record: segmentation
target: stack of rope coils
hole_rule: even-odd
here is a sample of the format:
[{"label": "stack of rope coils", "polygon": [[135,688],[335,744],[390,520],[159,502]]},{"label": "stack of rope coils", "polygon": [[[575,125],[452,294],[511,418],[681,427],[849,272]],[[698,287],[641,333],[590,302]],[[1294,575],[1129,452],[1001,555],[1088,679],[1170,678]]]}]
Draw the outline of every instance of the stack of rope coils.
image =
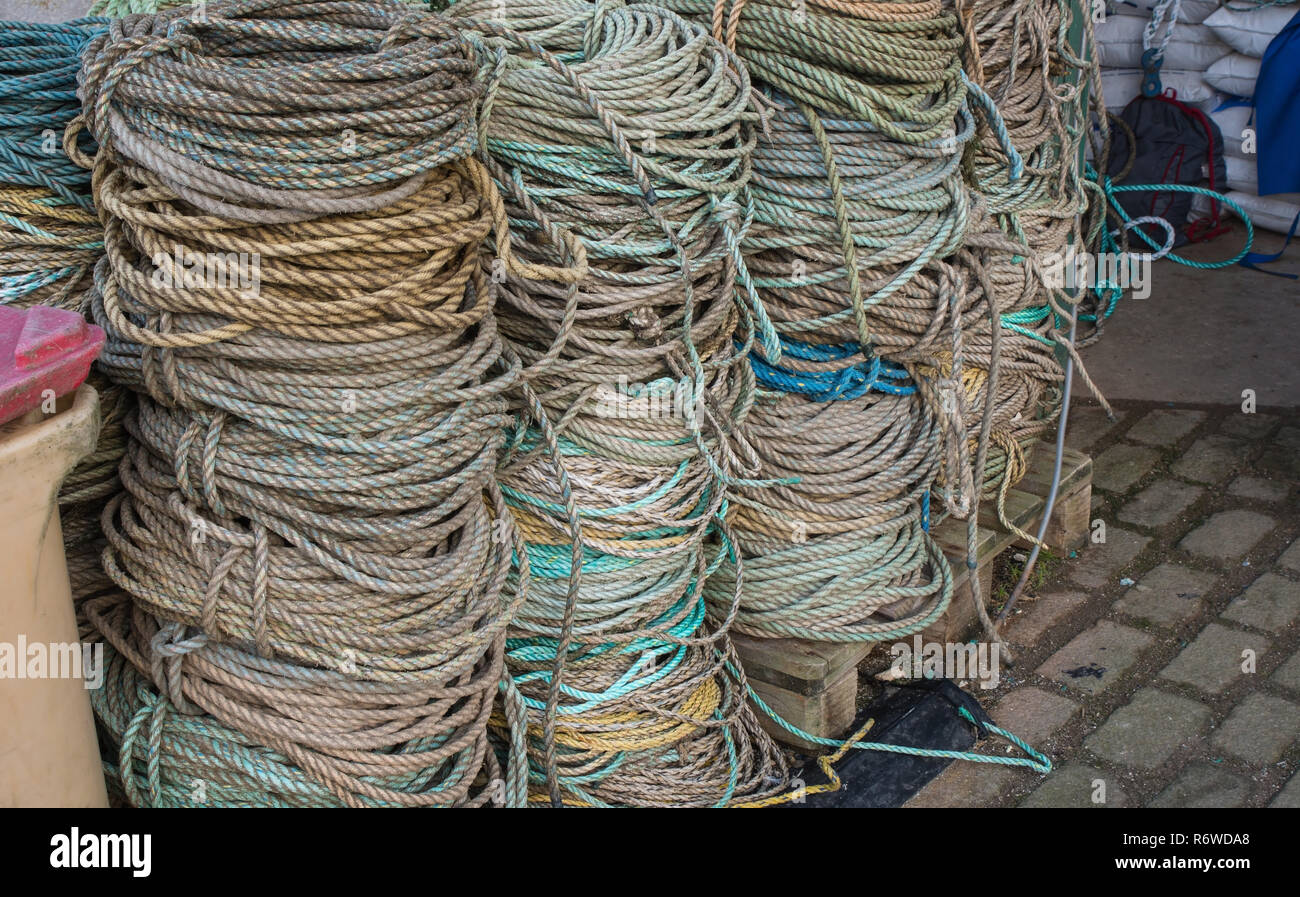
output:
[{"label": "stack of rope coils", "polygon": [[[962,268],[943,260],[961,249],[970,208],[959,160],[975,129],[966,94],[997,120],[987,95],[968,84],[961,71],[956,20],[933,2],[812,2],[790,6],[765,0],[665,0],[669,7],[710,25],[714,34],[744,59],[766,96],[762,135],[754,152],[754,230],[743,252],[760,298],[755,317],[768,313],[780,338],[779,352],[763,341],[752,354],[757,380],[764,387],[738,440],[757,451],[759,479],[735,484],[737,549],[709,586],[715,615],[729,608],[716,600],[732,584],[742,592],[736,624],[758,635],[853,641],[884,640],[919,631],[945,611],[953,591],[950,569],[928,532],[932,493],[942,501],[938,513],[967,514],[972,567],[978,496],[964,437],[967,330],[996,330],[982,291],[968,291]],[[794,728],[753,694],[754,701],[777,725],[814,744],[843,745]],[[865,728],[853,737],[854,748],[935,755],[932,751],[861,741]],[[1031,759],[961,757],[1045,768],[1051,765],[1012,736]],[[747,587],[746,566],[760,570],[759,587]],[[1013,172],[1023,164],[1008,144]],[[945,470],[943,488],[930,488]]]},{"label": "stack of rope coils", "polygon": [[[1026,257],[1041,265],[1058,263],[1067,251],[1101,253],[1108,203],[1098,175],[1081,164],[1081,147],[1088,130],[1088,107],[1100,110],[1093,164],[1104,172],[1109,154],[1109,122],[1101,92],[1100,70],[1096,60],[1070,46],[1071,31],[1081,32],[1085,48],[1094,45],[1091,17],[1083,7],[1060,0],[953,0],[966,35],[965,66],[971,78],[981,84],[995,102],[1011,142],[1025,161],[1024,178],[1012,185],[1005,176],[1005,157],[997,143],[981,141],[971,167],[972,184],[991,220],[976,230],[990,235],[999,230],[1009,239],[998,250],[1007,260],[990,259],[992,280],[1010,296],[1026,278],[1034,282],[1036,294],[1023,294],[1023,301],[1004,305],[1004,329],[1050,321],[1061,335],[1067,328],[1070,304],[1079,304],[1080,331],[1071,348],[1087,345],[1099,337],[1104,319],[1113,311],[1124,289],[1120,283],[1102,283],[1076,291],[1045,289],[1042,274],[1025,276]],[[1128,253],[1130,241],[1121,217],[1113,215],[1114,233],[1105,240],[1106,250]]]},{"label": "stack of rope coils", "polygon": [[[703,29],[660,9],[556,0],[534,19],[535,4],[464,3],[451,7],[458,20],[477,33],[488,86],[481,115],[485,146],[513,219],[516,255],[539,264],[562,264],[575,247],[585,250],[588,276],[575,282],[538,283],[509,277],[499,307],[502,333],[522,361],[539,414],[517,434],[499,472],[503,490],[520,526],[532,581],[507,643],[507,663],[529,709],[529,752],[535,800],[578,805],[719,806],[772,793],[785,781],[782,759],[745,700],[746,688],[727,635],[733,609],[706,623],[703,581],[734,549],[724,522],[728,489],[751,469],[732,447],[733,431],[752,399],[753,382],[744,356],[763,326],[755,298],[745,288],[739,246],[749,222],[747,187],[754,136],[752,94],[743,66]],[[501,14],[524,32],[502,26]]]},{"label": "stack of rope coils", "polygon": [[971,79],[982,86],[995,103],[1010,140],[1025,164],[1021,178],[1009,179],[1007,156],[996,141],[980,141],[971,163],[972,186],[986,204],[988,213],[1006,226],[1010,236],[1027,242],[1036,252],[1051,251],[1065,243],[1084,210],[1080,181],[1079,152],[1083,135],[1081,110],[1085,85],[1069,81],[1071,67],[1061,53],[1066,52],[1072,5],[1060,0],[1017,0],[1011,3],[982,0],[954,0],[966,36],[965,67]]},{"label": "stack of rope coils", "polygon": [[[843,369],[851,378],[828,384],[820,370],[809,382],[782,382],[788,375],[754,359],[762,389],[745,428],[767,474],[788,481],[764,489],[737,489],[732,527],[743,536],[743,594],[736,629],[757,636],[846,641],[871,641],[921,630],[941,614],[952,594],[951,573],[940,551],[927,534],[928,492],[938,466],[941,440],[936,419],[901,369],[883,368],[900,376],[876,376],[863,364]],[[724,613],[738,573],[735,564],[725,563],[706,585],[714,612]],[[804,386],[820,390],[810,396]]]},{"label": "stack of rope coils", "polygon": [[[389,0],[325,4],[304,0],[235,0],[211,3],[202,22],[177,11],[119,20],[85,52],[81,76],[86,125],[102,147],[94,160],[95,199],[105,230],[106,255],[96,268],[91,310],[110,338],[101,362],[112,377],[139,394],[121,474],[126,492],[104,508],[105,569],[125,593],[89,601],[86,612],[110,644],[108,678],[93,698],[98,717],[119,751],[110,777],[132,804],[413,806],[523,803],[526,783],[521,736],[499,763],[486,728],[503,675],[505,629],[524,593],[503,589],[517,538],[492,473],[510,423],[505,394],[518,383],[518,367],[505,360],[493,315],[494,289],[484,241],[505,216],[488,175],[471,156],[476,147],[475,106],[482,93],[471,48],[445,20]],[[506,702],[507,729],[521,719],[518,701]]]},{"label": "stack of rope coils", "polygon": [[[94,0],[88,14],[116,18],[134,14],[152,14],[164,10],[184,6],[189,8],[191,16],[206,16],[206,0],[140,0]],[[408,5],[436,11],[447,8],[447,0],[402,0]]]},{"label": "stack of rope coils", "polygon": [[[27,306],[41,303],[81,311],[95,261],[102,253],[102,230],[93,210],[90,172],[73,162],[63,147],[65,127],[81,112],[76,91],[80,49],[108,23],[102,19],[85,19],[63,24],[0,23],[0,270],[0,303]],[[115,472],[124,444],[122,420],[130,394],[106,381],[95,369],[89,378],[100,397],[101,432],[94,455],[80,462],[63,484],[59,501],[71,587],[78,602],[108,586],[99,564],[102,542],[98,518],[104,502],[121,488]],[[93,142],[84,134],[79,138],[81,152],[93,151]]]},{"label": "stack of rope coils", "polygon": [[[84,19],[62,24],[0,23],[0,271],[0,304],[49,304],[75,309],[102,247],[102,235],[93,211],[89,173],[72,162],[63,150],[63,128],[80,111],[75,88],[79,50],[106,25],[103,19]],[[82,149],[90,149],[89,139],[82,139]]]},{"label": "stack of rope coils", "polygon": [[[1061,377],[1057,349],[1074,352],[1065,335],[1070,315],[1068,305],[1079,298],[1051,285],[1048,267],[1071,247],[1081,251],[1095,244],[1096,228],[1081,225],[1091,202],[1082,177],[1080,149],[1085,131],[1086,65],[1067,45],[1075,9],[1061,0],[1020,0],[1011,4],[981,0],[955,3],[966,34],[965,67],[996,103],[1003,127],[1025,164],[1021,177],[1012,182],[1007,176],[1007,156],[997,141],[979,140],[970,167],[979,216],[967,241],[975,276],[990,293],[998,311],[1005,346],[1027,360],[1037,357],[1031,382],[1016,382],[1017,399],[995,423],[985,471],[985,492],[1002,495],[1026,470],[1029,450],[1053,427],[1059,410]],[[1000,375],[1004,382],[1013,365],[1005,364]]]},{"label": "stack of rope coils", "polygon": [[[964,148],[975,132],[961,71],[956,18],[930,3],[807,3],[667,0],[667,6],[705,23],[744,59],[764,96],[762,130],[754,154],[754,227],[745,244],[745,261],[781,341],[782,356],[755,355],[760,395],[742,431],[760,458],[760,477],[778,483],[737,487],[733,522],[746,568],[737,625],[748,634],[839,641],[885,640],[919,631],[943,612],[952,596],[952,571],[929,533],[932,488],[942,469],[952,487],[936,494],[935,515],[970,509],[969,460],[947,446],[964,444],[961,401],[943,402],[942,395],[958,396],[964,332],[988,324],[988,309],[947,258],[959,251],[968,225],[969,201],[960,166]],[[709,588],[724,596],[738,577],[725,563]]]},{"label": "stack of rope coils", "polygon": [[[869,345],[882,357],[903,362],[917,362],[948,346],[953,310],[940,260],[958,250],[967,226],[968,200],[958,164],[973,123],[965,104],[954,18],[940,13],[938,4],[808,3],[803,12],[780,0],[714,4],[711,0],[669,0],[668,6],[706,22],[713,16],[716,28],[745,60],[768,101],[763,133],[754,153],[755,226],[747,241],[747,258],[779,333],[804,343]],[[958,305],[965,321],[980,316],[980,311]]]}]

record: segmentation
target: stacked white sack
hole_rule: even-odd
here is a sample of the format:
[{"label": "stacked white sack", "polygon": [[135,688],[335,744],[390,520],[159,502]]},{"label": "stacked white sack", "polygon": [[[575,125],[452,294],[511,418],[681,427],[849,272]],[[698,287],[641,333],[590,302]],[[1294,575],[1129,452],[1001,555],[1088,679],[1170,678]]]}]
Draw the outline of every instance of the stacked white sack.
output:
[{"label": "stacked white sack", "polygon": [[[1223,93],[1248,100],[1253,97],[1263,55],[1269,44],[1296,13],[1296,6],[1292,4],[1244,11],[1222,7],[1204,20],[1204,26],[1233,51],[1210,66],[1204,79],[1213,87]],[[1229,196],[1248,213],[1256,227],[1285,232],[1300,209],[1300,194],[1278,194],[1265,197],[1258,196],[1258,175],[1253,110],[1248,104],[1214,109],[1210,115],[1223,133],[1228,177]],[[1209,205],[1199,201],[1194,207]]]}]

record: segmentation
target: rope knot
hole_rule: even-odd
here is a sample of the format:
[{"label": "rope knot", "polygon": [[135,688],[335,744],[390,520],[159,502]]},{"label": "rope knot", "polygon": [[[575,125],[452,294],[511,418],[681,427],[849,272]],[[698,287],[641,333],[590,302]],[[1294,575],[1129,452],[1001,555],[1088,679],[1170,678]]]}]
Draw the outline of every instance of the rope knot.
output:
[{"label": "rope knot", "polygon": [[208,636],[200,631],[191,636],[185,636],[186,626],[180,622],[170,621],[163,624],[150,640],[152,678],[159,689],[178,711],[190,715],[198,715],[202,710],[190,704],[184,695],[183,678],[183,663],[185,655],[203,649],[208,643]]},{"label": "rope knot", "polygon": [[629,324],[632,328],[636,337],[642,341],[651,342],[658,340],[664,334],[664,326],[661,318],[649,307],[641,306],[628,313],[627,318]]},{"label": "rope knot", "polygon": [[715,218],[721,224],[735,228],[743,222],[744,214],[740,204],[730,195],[714,199],[713,204]]}]

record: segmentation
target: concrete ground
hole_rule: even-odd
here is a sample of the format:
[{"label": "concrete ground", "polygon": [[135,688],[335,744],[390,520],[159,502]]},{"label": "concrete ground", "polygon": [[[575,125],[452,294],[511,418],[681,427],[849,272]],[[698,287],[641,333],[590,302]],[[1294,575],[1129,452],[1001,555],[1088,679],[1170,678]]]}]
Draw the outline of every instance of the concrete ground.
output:
[{"label": "concrete ground", "polygon": [[912,799],[908,806],[1300,806],[1300,516],[1300,409],[1262,409],[1247,415],[1239,408],[1120,402],[1118,423],[1110,424],[1098,406],[1080,405],[1070,444],[1095,456],[1093,529],[1099,540],[1055,568],[1011,617],[1003,633],[1017,657],[996,691],[979,693],[995,720],[1050,756],[1056,769],[1046,777],[1026,770],[956,762]]},{"label": "concrete ground", "polygon": [[[1300,332],[1300,282],[1235,266],[1215,271],[1198,270],[1163,259],[1153,264],[1151,296],[1144,300],[1125,298],[1105,324],[1102,339],[1081,352],[1088,371],[1108,399],[1135,399],[1189,403],[1239,404],[1243,389],[1254,389],[1259,405],[1300,406],[1300,354],[1295,342]],[[1240,227],[1208,243],[1185,246],[1178,254],[1203,262],[1232,257],[1244,243],[1244,228]],[[1300,274],[1300,240],[1296,240],[1279,261],[1263,266],[1264,270]],[[1282,248],[1283,235],[1258,231],[1253,251],[1272,254]],[[1076,377],[1076,395],[1085,399],[1087,390]]]},{"label": "concrete ground", "polygon": [[0,0],[0,20],[13,21],[24,21],[44,24],[65,22],[85,15],[93,0]]}]

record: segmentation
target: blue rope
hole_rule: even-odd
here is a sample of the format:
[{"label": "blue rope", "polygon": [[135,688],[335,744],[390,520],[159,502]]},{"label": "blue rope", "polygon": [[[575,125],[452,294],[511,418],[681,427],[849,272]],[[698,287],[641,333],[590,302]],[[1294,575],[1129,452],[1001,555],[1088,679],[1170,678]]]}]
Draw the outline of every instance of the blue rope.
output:
[{"label": "blue rope", "polygon": [[[857,399],[872,391],[894,395],[911,395],[917,391],[904,367],[875,356],[842,369],[830,371],[793,371],[785,367],[772,364],[755,354],[749,358],[758,384],[764,388],[807,396],[813,401],[822,402]],[[856,344],[828,345],[810,344],[794,341],[782,336],[781,340],[782,356],[801,361],[825,363],[845,360],[859,354],[861,348]]]}]

